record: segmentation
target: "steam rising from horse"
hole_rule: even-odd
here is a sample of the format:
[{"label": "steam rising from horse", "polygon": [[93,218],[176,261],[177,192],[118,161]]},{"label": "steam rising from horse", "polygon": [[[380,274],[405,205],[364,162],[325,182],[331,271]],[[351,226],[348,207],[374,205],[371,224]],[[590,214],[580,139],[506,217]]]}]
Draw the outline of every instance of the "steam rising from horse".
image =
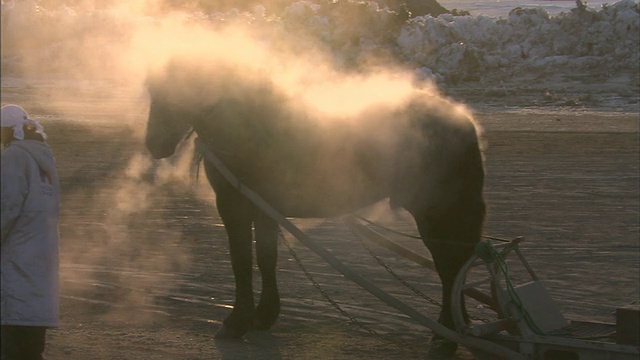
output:
[{"label": "steam rising from horse", "polygon": [[[265,74],[257,72],[248,77],[231,67],[198,65],[194,63],[174,62],[161,74],[150,78],[149,89],[151,101],[145,145],[155,158],[170,157],[191,127],[211,150],[216,153],[244,184],[253,189],[275,208],[288,217],[330,217],[352,212],[386,198],[392,206],[406,209],[414,218],[421,236],[432,255],[443,286],[443,307],[438,321],[453,329],[450,307],[451,288],[458,270],[472,254],[474,245],[480,238],[485,214],[483,195],[484,170],[477,129],[471,117],[460,106],[433,95],[415,90],[398,104],[374,103],[351,116],[335,116],[302,101]],[[216,194],[217,208],[227,230],[236,289],[234,307],[216,336],[224,338],[242,337],[250,329],[262,330],[271,328],[279,315],[280,303],[276,279],[278,225],[230,185],[206,159],[204,165],[207,177]],[[255,235],[257,263],[262,277],[262,289],[259,301],[255,307],[252,286],[252,240]]]}]

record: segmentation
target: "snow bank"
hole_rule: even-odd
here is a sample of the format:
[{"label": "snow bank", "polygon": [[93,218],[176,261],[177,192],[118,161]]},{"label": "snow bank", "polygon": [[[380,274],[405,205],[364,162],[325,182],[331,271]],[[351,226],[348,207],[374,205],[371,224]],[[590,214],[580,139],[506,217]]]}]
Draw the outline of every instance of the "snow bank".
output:
[{"label": "snow bank", "polygon": [[462,16],[442,15],[436,18],[429,16],[413,18],[405,23],[395,14],[371,2],[357,3],[343,3],[328,10],[309,1],[302,1],[289,7],[281,20],[284,27],[291,27],[298,31],[302,27],[331,49],[348,64],[372,61],[368,58],[371,54],[392,52],[397,60],[447,81],[473,81],[485,76],[495,76],[494,70],[499,69],[509,72],[536,71],[553,65],[575,71],[597,67],[600,71],[612,73],[622,70],[637,71],[639,59],[640,38],[638,1],[624,0],[613,5],[603,7],[599,12],[589,8],[580,8],[552,17],[542,8],[523,9],[519,8],[512,10],[507,19],[499,19],[482,16]]},{"label": "snow bank", "polygon": [[[581,83],[604,82],[613,79],[622,92],[637,94],[640,39],[638,0],[624,0],[596,11],[578,3],[576,9],[551,17],[544,8],[513,9],[507,19],[482,16],[423,16],[409,19],[371,1],[316,2],[305,0],[294,2],[277,15],[270,14],[264,6],[258,6],[251,12],[234,11],[206,14],[196,11],[183,15],[178,22],[207,24],[213,28],[235,23],[250,27],[263,42],[278,47],[280,38],[295,39],[293,49],[301,53],[319,51],[328,52],[338,68],[349,70],[393,64],[413,69],[418,79],[434,80],[446,88],[465,84],[470,85],[518,87],[523,80],[542,79],[558,82],[580,78]],[[23,1],[14,4],[3,3],[2,20],[3,72],[11,70],[17,62],[25,61],[25,49],[29,49],[29,57],[47,58],[44,68],[52,72],[70,62],[98,59],[93,66],[99,69],[113,67],[124,59],[114,60],[114,53],[130,41],[131,33],[143,23],[156,21],[160,10],[156,8],[124,12],[122,8],[84,9],[64,7],[45,9],[37,6],[34,1]]]}]

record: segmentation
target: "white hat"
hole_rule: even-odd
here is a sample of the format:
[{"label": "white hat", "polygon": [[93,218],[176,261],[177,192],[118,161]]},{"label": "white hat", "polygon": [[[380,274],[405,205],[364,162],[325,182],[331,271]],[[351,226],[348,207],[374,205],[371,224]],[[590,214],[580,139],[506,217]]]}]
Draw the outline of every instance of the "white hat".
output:
[{"label": "white hat", "polygon": [[0,118],[0,126],[13,128],[13,138],[20,140],[24,139],[23,125],[33,125],[36,129],[36,133],[40,134],[45,139],[47,137],[41,124],[37,121],[33,119],[30,119],[28,114],[22,107],[15,105],[5,105],[0,110],[1,111]]}]

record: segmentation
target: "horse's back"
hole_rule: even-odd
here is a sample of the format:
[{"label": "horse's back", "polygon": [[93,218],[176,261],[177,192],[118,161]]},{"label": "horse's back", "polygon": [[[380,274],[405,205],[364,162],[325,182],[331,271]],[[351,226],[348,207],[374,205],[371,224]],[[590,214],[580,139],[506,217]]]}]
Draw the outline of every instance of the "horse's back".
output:
[{"label": "horse's back", "polygon": [[397,159],[396,179],[391,200],[392,207],[404,207],[415,212],[446,212],[462,203],[469,202],[471,198],[479,198],[481,202],[484,177],[481,131],[469,112],[446,100],[439,99],[432,102],[413,104],[409,122],[413,133],[407,136]]},{"label": "horse's back", "polygon": [[[240,178],[286,215],[297,217],[326,217],[351,212],[390,196],[395,206],[438,206],[451,201],[470,183],[472,188],[482,184],[482,162],[479,150],[476,128],[470,116],[452,108],[443,110],[434,106],[454,106],[448,102],[426,104],[420,98],[401,109],[380,108],[365,112],[356,119],[328,119],[312,114],[299,113],[283,106],[274,106],[273,102],[263,99],[249,104],[230,103],[218,110],[211,140],[223,149],[222,154],[230,154],[223,159]],[[250,105],[263,108],[252,109]]]}]

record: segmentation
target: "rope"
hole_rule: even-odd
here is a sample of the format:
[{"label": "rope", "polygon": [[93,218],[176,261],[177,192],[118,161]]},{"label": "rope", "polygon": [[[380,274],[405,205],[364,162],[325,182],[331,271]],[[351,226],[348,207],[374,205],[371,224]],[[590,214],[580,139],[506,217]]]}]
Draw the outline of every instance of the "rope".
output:
[{"label": "rope", "polygon": [[527,323],[533,332],[539,335],[546,335],[537,325],[531,316],[524,307],[520,299],[510,278],[509,273],[508,265],[505,259],[505,256],[493,248],[491,241],[481,241],[476,246],[475,250],[478,257],[486,263],[490,265],[495,264],[504,276],[508,299],[505,305],[505,310],[512,304],[520,313],[520,317],[516,318],[513,315],[510,311],[504,311],[505,315],[509,317],[509,320],[516,322],[523,318]]},{"label": "rope", "polygon": [[522,360],[526,358],[515,351],[487,340],[462,335],[427,317],[377,287],[342,263],[329,252],[304,233],[251,189],[241,185],[238,179],[224,164],[200,139],[196,138],[195,142],[197,150],[203,153],[206,159],[214,165],[224,178],[259,209],[264,212],[277,222],[302,243],[328,263],[343,275],[362,287],[380,300],[393,307],[419,323],[429,328],[448,340],[459,343],[463,346],[473,348],[515,360]]}]

